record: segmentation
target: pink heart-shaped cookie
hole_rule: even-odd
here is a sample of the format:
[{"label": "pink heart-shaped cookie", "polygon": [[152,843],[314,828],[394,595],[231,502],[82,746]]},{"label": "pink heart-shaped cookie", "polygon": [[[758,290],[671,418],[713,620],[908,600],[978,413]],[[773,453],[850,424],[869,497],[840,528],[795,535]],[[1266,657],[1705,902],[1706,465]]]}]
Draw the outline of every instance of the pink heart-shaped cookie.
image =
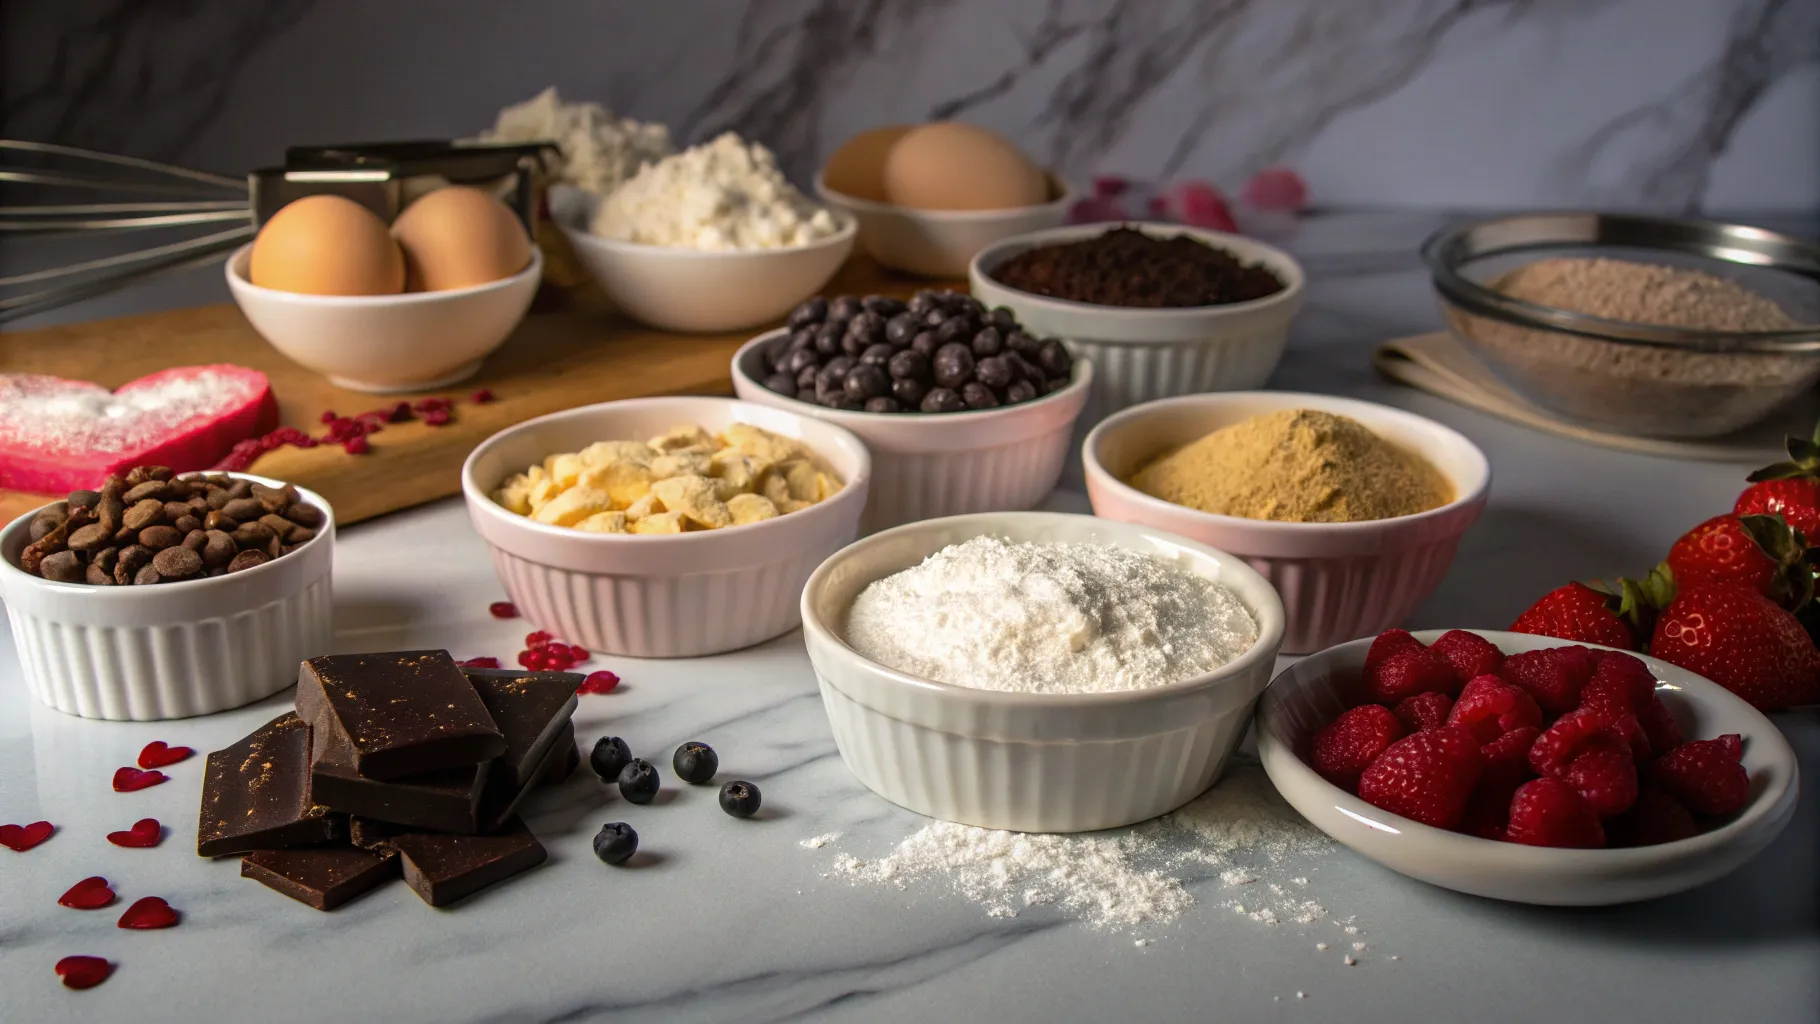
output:
[{"label": "pink heart-shaped cookie", "polygon": [[212,467],[238,441],[270,430],[277,424],[277,406],[266,375],[243,367],[219,364],[174,368],[143,377],[112,391],[95,384],[39,374],[0,373],[0,487],[43,493],[59,493],[98,485],[110,474],[138,465],[161,465],[182,472]]},{"label": "pink heart-shaped cookie", "polygon": [[112,784],[116,792],[129,792],[141,790],[168,781],[168,776],[163,772],[154,770],[146,771],[131,767],[121,767],[114,773]]},{"label": "pink heart-shaped cookie", "polygon": [[82,879],[57,899],[59,904],[69,908],[85,910],[97,909],[109,905],[117,896],[105,878],[98,876]]},{"label": "pink heart-shaped cookie", "polygon": [[122,915],[116,925],[123,929],[155,929],[171,927],[178,923],[179,915],[162,897],[148,896],[135,901]]},{"label": "pink heart-shaped cookie", "polygon": [[107,834],[107,840],[114,845],[129,848],[149,848],[158,845],[162,837],[162,827],[159,820],[152,818],[138,820],[129,830],[111,832]]},{"label": "pink heart-shaped cookie", "polygon": [[18,852],[26,852],[49,838],[55,830],[55,826],[47,821],[38,821],[23,826],[15,824],[0,824],[0,844]]},{"label": "pink heart-shaped cookie", "polygon": [[145,746],[137,757],[137,764],[144,769],[153,769],[163,767],[183,761],[193,755],[194,750],[186,746],[169,746],[163,741],[153,741]]}]

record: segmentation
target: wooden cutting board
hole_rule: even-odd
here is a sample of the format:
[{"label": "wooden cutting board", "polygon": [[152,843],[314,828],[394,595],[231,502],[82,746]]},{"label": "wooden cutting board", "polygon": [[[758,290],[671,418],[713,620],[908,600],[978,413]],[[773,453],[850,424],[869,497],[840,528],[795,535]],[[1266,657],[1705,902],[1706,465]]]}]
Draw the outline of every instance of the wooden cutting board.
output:
[{"label": "wooden cutting board", "polygon": [[[733,352],[759,330],[722,335],[677,335],[638,325],[613,313],[597,292],[545,290],[529,315],[473,379],[449,388],[412,395],[380,396],[348,391],[291,362],[263,341],[233,304],[214,305],[0,335],[0,367],[7,371],[43,373],[115,387],[153,371],[184,365],[232,362],[267,374],[280,405],[281,421],[313,435],[322,435],[321,413],[331,409],[345,416],[434,393],[457,400],[453,422],[439,428],[413,421],[389,425],[370,437],[370,453],[353,457],[334,444],[311,449],[281,448],[262,457],[250,471],[300,484],[325,495],[344,525],[459,493],[459,469],[467,454],[481,441],[507,426],[555,411],[604,401],[668,394],[731,394],[730,361]],[[831,282],[826,293],[906,295],[930,282],[893,276],[868,260],[854,259]],[[0,489],[0,525],[59,497]],[[465,398],[480,387],[493,391],[496,401],[475,405]]]}]

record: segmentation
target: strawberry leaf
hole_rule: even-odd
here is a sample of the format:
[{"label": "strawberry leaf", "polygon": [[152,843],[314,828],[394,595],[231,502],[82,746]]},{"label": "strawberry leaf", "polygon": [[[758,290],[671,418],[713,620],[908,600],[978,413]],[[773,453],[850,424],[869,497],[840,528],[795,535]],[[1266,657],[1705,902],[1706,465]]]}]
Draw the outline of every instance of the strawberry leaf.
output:
[{"label": "strawberry leaf", "polygon": [[1812,438],[1787,437],[1786,446],[1790,459],[1764,467],[1750,474],[1746,479],[1753,483],[1783,479],[1820,478],[1820,423],[1817,423]]}]

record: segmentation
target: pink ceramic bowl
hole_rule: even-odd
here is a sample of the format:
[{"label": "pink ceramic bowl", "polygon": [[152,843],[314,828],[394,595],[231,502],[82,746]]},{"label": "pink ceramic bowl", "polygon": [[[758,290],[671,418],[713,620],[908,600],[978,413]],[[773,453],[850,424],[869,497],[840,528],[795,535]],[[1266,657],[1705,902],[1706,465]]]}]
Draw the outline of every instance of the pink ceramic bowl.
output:
[{"label": "pink ceramic bowl", "polygon": [[[495,570],[512,600],[532,624],[593,651],[636,657],[695,657],[739,649],[778,637],[800,625],[800,594],[811,573],[826,558],[855,539],[871,476],[871,458],[859,439],[841,427],[792,413],[725,398],[661,397],[603,403],[548,415],[507,428],[476,447],[462,468],[463,493],[474,528],[490,547]],[[673,535],[596,534],[536,522],[500,506],[490,496],[503,480],[554,453],[575,452],[598,440],[644,440],[677,426],[697,425],[715,433],[738,421],[799,440],[823,458],[845,483],[837,494],[808,508],[754,524]]]},{"label": "pink ceramic bowl", "polygon": [[[1103,421],[1088,436],[1082,448],[1086,485],[1096,516],[1154,526],[1240,556],[1280,592],[1287,614],[1284,654],[1306,654],[1399,625],[1437,587],[1448,570],[1463,534],[1480,515],[1488,496],[1491,469],[1483,453],[1462,435],[1433,421],[1381,405],[1325,395],[1278,392],[1229,392],[1175,397],[1134,406]],[[1314,409],[1349,417],[1427,459],[1451,482],[1456,498],[1442,507],[1412,516],[1352,523],[1301,523],[1266,521],[1206,513],[1151,497],[1123,482],[1154,457],[1252,416],[1288,408]]]}]

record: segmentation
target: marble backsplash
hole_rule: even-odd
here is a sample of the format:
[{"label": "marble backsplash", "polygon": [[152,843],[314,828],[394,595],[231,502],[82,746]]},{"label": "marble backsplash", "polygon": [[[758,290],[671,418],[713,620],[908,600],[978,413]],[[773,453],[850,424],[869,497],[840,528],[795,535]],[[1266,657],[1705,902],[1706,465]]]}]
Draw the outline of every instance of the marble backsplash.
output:
[{"label": "marble backsplash", "polygon": [[1233,189],[1259,167],[1284,162],[1304,172],[1318,204],[1439,207],[1586,206],[1713,211],[1820,209],[1820,2],[1805,0],[720,0],[373,3],[356,0],[62,0],[0,7],[0,132],[12,137],[60,141],[232,172],[278,161],[287,143],[466,135],[490,123],[496,108],[557,84],[566,97],[598,100],[629,116],[669,122],[682,140],[733,128],[770,144],[799,181],[851,132],[880,123],[955,116],[1001,129],[1064,173],[1207,178]]}]

